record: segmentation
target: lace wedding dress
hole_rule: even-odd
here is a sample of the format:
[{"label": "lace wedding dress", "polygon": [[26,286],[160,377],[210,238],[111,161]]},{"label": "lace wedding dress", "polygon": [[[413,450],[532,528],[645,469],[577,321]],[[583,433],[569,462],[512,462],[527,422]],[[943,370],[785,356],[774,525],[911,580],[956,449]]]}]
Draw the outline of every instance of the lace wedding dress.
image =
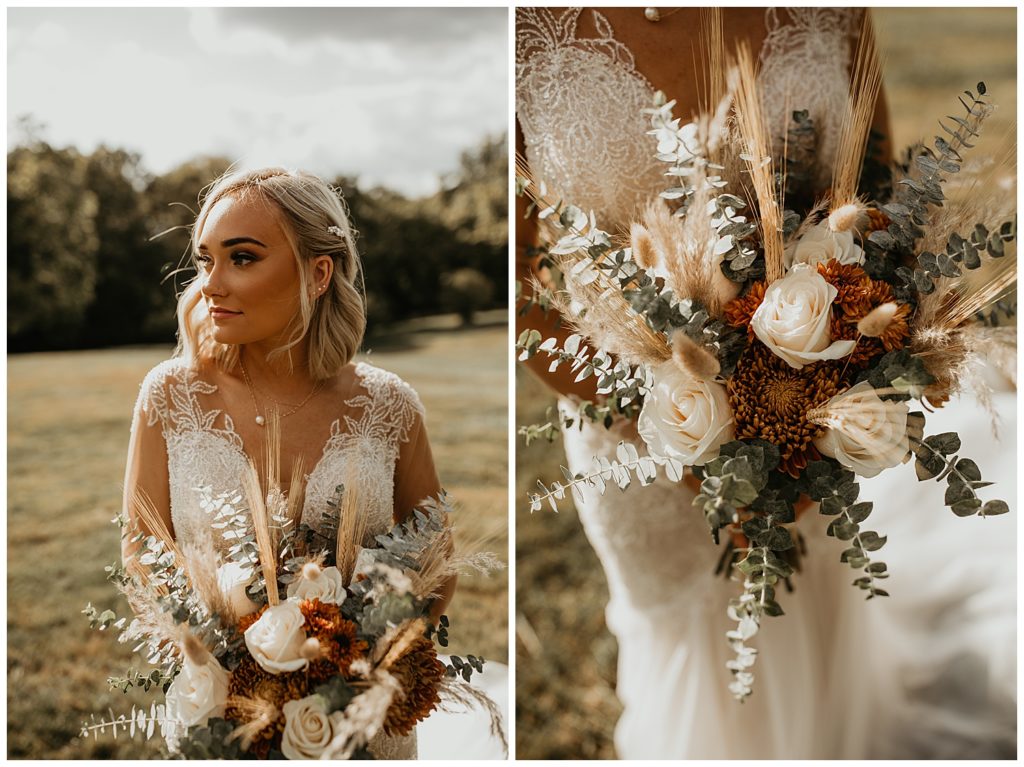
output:
[{"label": "lace wedding dress", "polygon": [[[368,517],[364,546],[392,528],[392,507],[412,508],[421,498],[438,493],[438,485],[423,425],[423,407],[415,391],[395,375],[363,362],[355,366],[357,385],[353,395],[338,404],[338,411],[319,459],[307,478],[302,520],[319,530],[337,485],[346,477],[358,476],[361,504]],[[212,527],[209,513],[200,506],[197,487],[211,487],[214,493],[241,491],[240,480],[247,467],[246,449],[230,415],[223,409],[217,386],[206,381],[182,359],[171,359],[155,367],[145,378],[136,407],[135,428],[166,445],[166,467],[172,524],[177,541],[184,545],[212,532],[217,550],[226,551],[228,545]],[[369,748],[378,759],[414,759],[417,755],[416,730],[406,737],[389,737],[380,732]],[[398,462],[409,466],[396,492],[395,469]],[[148,439],[145,434],[135,434],[132,445]]]},{"label": "lace wedding dress", "polygon": [[[809,548],[792,593],[779,592],[786,616],[767,620],[755,642],[759,650],[754,695],[741,705],[729,696],[726,604],[740,587],[713,573],[721,551],[712,544],[702,514],[692,507],[693,492],[662,477],[651,486],[587,493],[577,511],[604,568],[610,593],[605,619],[619,646],[617,691],[624,708],[614,735],[619,758],[733,759],[1005,756],[1015,754],[1014,513],[991,519],[957,519],[942,505],[942,488],[919,486],[913,477],[894,470],[863,484],[862,497],[877,500],[872,527],[890,535],[890,544],[881,552],[892,573],[891,599],[866,602],[839,559],[841,544],[825,535],[826,519],[811,510],[799,522]],[[633,213],[666,186],[641,110],[652,105],[654,89],[602,14],[591,10],[596,36],[580,37],[576,28],[582,11],[519,8],[516,32],[516,109],[533,178],[545,183],[550,196],[595,212],[605,231],[621,231]],[[783,26],[772,10],[766,14],[768,33],[761,55],[763,88],[767,94],[808,94],[806,105],[766,98],[769,124],[785,124],[782,109],[808,108],[823,133],[821,148],[826,158],[833,149],[848,82],[848,52],[860,15],[844,9],[790,9],[791,22]],[[976,459],[1005,498],[1015,497],[1013,395],[999,398],[1006,426],[1001,449],[985,436],[987,420],[971,402],[954,403],[930,419],[929,434],[947,430],[945,421],[957,421],[966,454]],[[568,466],[574,473],[587,470],[596,454],[612,457],[618,441],[638,438],[621,422],[609,430],[591,424],[564,432]]]}]

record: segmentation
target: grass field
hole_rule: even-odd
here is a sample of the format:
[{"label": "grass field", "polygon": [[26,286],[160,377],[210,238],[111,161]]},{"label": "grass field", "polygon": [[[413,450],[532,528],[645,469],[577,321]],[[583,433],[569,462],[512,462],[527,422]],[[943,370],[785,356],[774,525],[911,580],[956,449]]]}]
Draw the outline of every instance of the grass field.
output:
[{"label": "grass field", "polygon": [[[108,691],[106,677],[124,673],[132,659],[129,648],[116,644],[115,637],[90,630],[81,611],[86,602],[123,613],[125,608],[104,576],[103,567],[119,556],[118,529],[109,523],[119,507],[132,406],[144,373],[170,353],[167,347],[14,356],[8,359],[8,667],[7,729],[9,758],[59,759],[156,757],[158,741],[81,741],[77,736],[81,724],[91,713],[128,712],[132,703],[148,702],[147,696]],[[418,390],[427,409],[427,424],[441,480],[459,504],[454,522],[467,539],[489,535],[488,549],[507,560],[507,337],[503,311],[489,316],[494,325],[457,331],[453,323],[423,322],[405,327],[402,333],[372,340],[370,361],[401,376]],[[450,610],[452,653],[476,653],[505,663],[508,653],[507,570],[488,577],[463,577]]]},{"label": "grass field", "polygon": [[[621,709],[615,696],[617,645],[603,623],[608,590],[599,562],[586,539],[572,504],[562,504],[559,515],[546,510],[531,515],[524,499],[539,477],[548,482],[561,478],[557,468],[564,460],[560,443],[523,446],[519,440],[516,453],[517,669],[517,757],[526,759],[616,758],[611,734]],[[948,114],[960,114],[956,95],[983,79],[998,108],[986,124],[978,152],[992,151],[1016,125],[1016,26],[1014,9],[874,9],[873,13],[879,44],[885,58],[884,81],[892,119],[893,145],[898,150],[916,140],[932,141],[938,130],[937,120]],[[554,398],[525,369],[517,372],[516,419],[519,424],[542,422]]]}]

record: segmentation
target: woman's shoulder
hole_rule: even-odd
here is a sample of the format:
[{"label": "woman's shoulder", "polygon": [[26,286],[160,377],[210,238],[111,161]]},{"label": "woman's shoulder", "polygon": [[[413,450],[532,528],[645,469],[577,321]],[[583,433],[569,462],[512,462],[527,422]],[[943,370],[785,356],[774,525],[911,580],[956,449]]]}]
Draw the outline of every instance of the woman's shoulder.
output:
[{"label": "woman's shoulder", "polygon": [[354,372],[359,384],[371,398],[389,401],[393,404],[405,405],[414,409],[422,415],[424,411],[423,403],[415,389],[398,375],[362,360],[354,365]]},{"label": "woman's shoulder", "polygon": [[199,385],[201,371],[200,366],[188,359],[181,357],[172,357],[159,363],[149,370],[141,382],[136,408],[146,413],[149,425],[154,425],[157,419],[165,419],[172,399],[171,388],[187,385]]}]

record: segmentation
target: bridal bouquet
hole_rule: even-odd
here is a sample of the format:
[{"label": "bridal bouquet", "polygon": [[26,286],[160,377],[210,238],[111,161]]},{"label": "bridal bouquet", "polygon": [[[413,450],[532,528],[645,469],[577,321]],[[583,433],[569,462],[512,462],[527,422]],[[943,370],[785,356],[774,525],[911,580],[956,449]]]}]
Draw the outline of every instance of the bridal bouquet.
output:
[{"label": "bridal bouquet", "polygon": [[89,607],[86,611],[95,627],[120,629],[120,641],[136,643],[135,650],[145,650],[154,669],[147,675],[134,669],[127,678],[109,681],[119,688],[162,686],[164,703],[83,727],[83,737],[111,730],[162,734],[171,753],[182,758],[371,758],[367,748],[375,734],[403,736],[444,702],[481,704],[492,716],[492,732],[503,739],[497,706],[467,682],[484,662],[475,656],[440,661],[434,644],[447,645],[448,621],[443,615],[436,630],[427,619],[430,601],[447,577],[467,565],[485,571],[496,564],[489,555],[459,556],[454,553],[447,498],[428,499],[410,518],[367,547],[360,546],[358,484],[338,488],[331,525],[317,531],[299,522],[301,501],[286,496],[272,477],[268,494],[261,491],[256,466],[250,465],[243,494],[214,495],[202,489],[203,503],[230,549],[219,555],[210,537],[203,546],[180,548],[155,513],[140,502],[140,519],[152,535],[132,534],[137,553],[124,569],[114,565],[111,576],[135,613],[132,621]]},{"label": "bridal bouquet", "polygon": [[[988,395],[980,371],[986,360],[1014,373],[1015,341],[1010,300],[1016,281],[1014,193],[998,183],[989,163],[967,164],[965,158],[991,109],[983,82],[960,98],[963,112],[949,117],[932,147],[914,146],[893,172],[876,162],[870,124],[882,77],[869,35],[864,35],[855,62],[849,98],[832,162],[822,160],[816,126],[807,111],[792,111],[792,123],[777,136],[768,130],[752,58],[744,47],[710,84],[709,109],[684,126],[660,93],[649,112],[658,156],[673,184],[631,224],[628,239],[603,232],[594,216],[564,201],[552,205],[524,172],[518,181],[554,242],[542,258],[552,280],[534,285],[533,303],[558,308],[576,330],[564,343],[529,329],[519,337],[520,360],[541,353],[551,356],[551,370],[567,364],[580,380],[595,376],[604,404],[583,403],[578,417],[606,421],[616,414],[634,415],[646,452],[621,442],[614,460],[598,456],[591,471],[565,477],[530,497],[533,511],[589,488],[651,483],[661,469],[671,481],[700,483],[696,500],[716,543],[725,531],[722,568],[740,573],[742,592],[730,602],[731,691],[740,701],[751,693],[756,650],[748,644],[766,616],[782,615],[776,587],[792,575],[802,543],[793,522],[811,500],[832,520],[826,532],[846,544],[838,558],[857,573],[853,582],[869,598],[885,596],[886,565],[876,558],[886,538],[866,525],[873,503],[860,499],[857,477],[869,477],[914,458],[918,479],[946,481],[945,503],[958,516],[1005,514],[1007,503],[978,497],[986,483],[977,464],[961,454],[956,433],[925,435],[926,418],[910,401],[928,411],[967,387]],[[527,439],[551,433],[551,427],[525,427]]]}]

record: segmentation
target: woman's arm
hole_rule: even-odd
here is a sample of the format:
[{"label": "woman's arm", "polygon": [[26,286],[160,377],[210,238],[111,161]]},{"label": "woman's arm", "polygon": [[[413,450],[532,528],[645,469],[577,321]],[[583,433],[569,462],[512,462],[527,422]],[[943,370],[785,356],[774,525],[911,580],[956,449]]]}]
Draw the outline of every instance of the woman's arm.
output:
[{"label": "woman's arm", "polygon": [[122,543],[122,559],[125,564],[133,557],[139,545],[131,543],[131,539],[140,531],[147,535],[156,533],[140,519],[140,506],[145,503],[173,536],[174,532],[171,519],[166,445],[160,420],[150,415],[146,408],[146,387],[151,382],[147,379],[133,416],[124,483],[123,510],[130,524],[123,532]]},{"label": "woman's arm", "polygon": [[[535,304],[525,313],[520,312],[533,295],[532,277],[545,281],[543,271],[538,269],[539,258],[529,256],[530,248],[539,245],[539,231],[534,217],[526,218],[529,201],[525,195],[516,198],[515,243],[516,277],[522,288],[516,307],[516,329],[517,335],[528,329],[536,329],[545,338],[556,337],[561,347],[571,333],[560,313],[550,308],[546,313]],[[591,377],[581,382],[575,382],[576,373],[571,370],[569,365],[562,365],[553,373],[548,370],[552,358],[543,353],[539,353],[523,363],[544,383],[558,393],[564,395],[573,395],[585,400],[595,401],[604,398],[597,395],[595,378]],[[517,120],[516,127],[516,151],[518,156],[525,157],[525,145],[522,133]]]},{"label": "woman's arm", "polygon": [[[425,498],[438,498],[442,488],[436,470],[424,422],[421,414],[417,412],[416,420],[408,435],[408,440],[401,443],[395,469],[394,488],[394,522],[404,522]],[[456,587],[457,576],[451,574],[442,585],[439,595],[431,605],[430,618],[435,625],[450,603]]]}]

